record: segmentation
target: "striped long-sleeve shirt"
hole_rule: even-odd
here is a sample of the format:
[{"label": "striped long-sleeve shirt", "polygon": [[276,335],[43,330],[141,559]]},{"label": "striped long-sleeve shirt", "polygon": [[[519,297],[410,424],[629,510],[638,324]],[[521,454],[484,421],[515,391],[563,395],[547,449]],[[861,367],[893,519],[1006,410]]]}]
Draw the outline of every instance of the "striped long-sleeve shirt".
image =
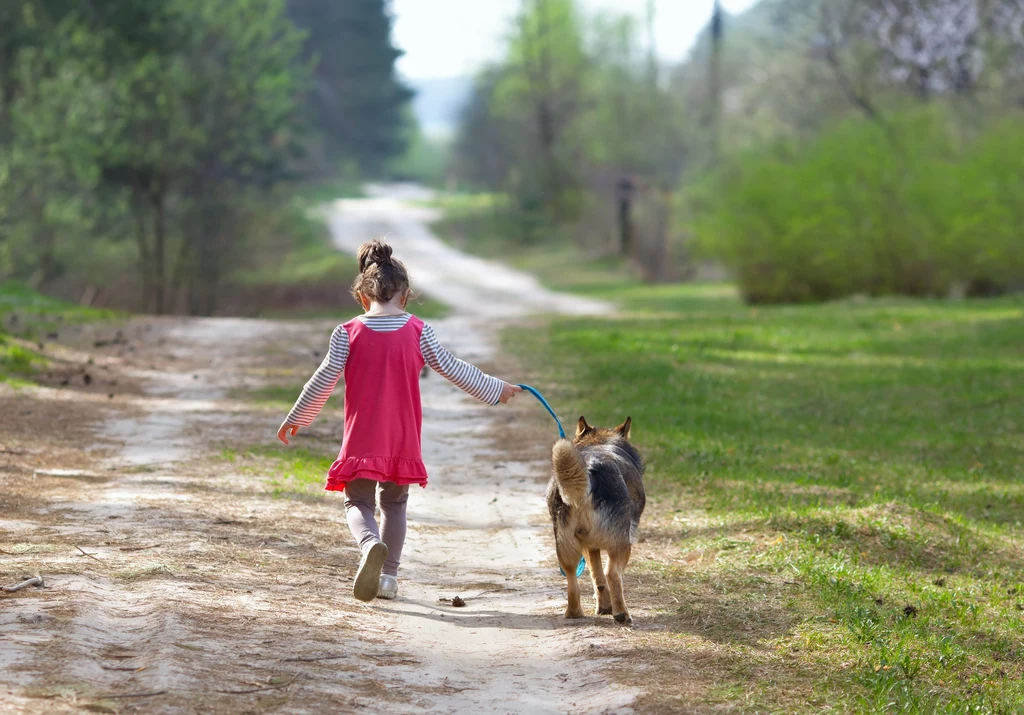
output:
[{"label": "striped long-sleeve shirt", "polygon": [[[309,426],[321,411],[342,375],[349,353],[349,334],[340,324],[332,334],[328,352],[322,363],[304,387],[298,399],[286,418],[286,422],[302,426]],[[432,328],[424,324],[420,339],[420,349],[426,364],[438,373],[475,398],[490,405],[497,404],[504,385],[502,380],[489,376],[474,366],[455,357],[439,344]],[[411,316],[406,314],[395,316],[380,316],[359,318],[371,329],[380,332],[392,332],[405,326]]]}]

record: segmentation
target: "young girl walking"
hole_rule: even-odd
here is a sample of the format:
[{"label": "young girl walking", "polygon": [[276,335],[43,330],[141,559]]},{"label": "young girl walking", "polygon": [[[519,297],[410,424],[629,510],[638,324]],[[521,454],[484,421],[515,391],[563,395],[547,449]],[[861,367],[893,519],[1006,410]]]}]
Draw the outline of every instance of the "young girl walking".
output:
[{"label": "young girl walking", "polygon": [[[426,486],[428,476],[421,457],[421,408],[419,375],[425,364],[475,398],[490,405],[507,402],[523,389],[488,375],[453,356],[438,343],[432,328],[405,310],[412,290],[404,264],[392,257],[392,248],[379,239],[362,244],[358,253],[359,273],[351,290],[366,312],[334,329],[327,356],[306,385],[278,432],[278,439],[289,445],[288,436],[311,424],[325,404],[342,374],[345,378],[344,437],[340,454],[329,470],[325,489],[344,492],[347,521],[363,555],[352,587],[355,598],[364,601],[398,596],[397,574],[406,533],[406,507],[410,485]],[[381,516],[380,529],[374,517],[378,487]]]}]

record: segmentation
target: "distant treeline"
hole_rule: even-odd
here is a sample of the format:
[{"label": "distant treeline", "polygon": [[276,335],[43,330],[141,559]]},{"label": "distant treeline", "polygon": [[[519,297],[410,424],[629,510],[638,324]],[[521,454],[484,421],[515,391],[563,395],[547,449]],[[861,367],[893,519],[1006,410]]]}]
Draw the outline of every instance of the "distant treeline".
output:
[{"label": "distant treeline", "polygon": [[956,291],[990,295],[1024,283],[1024,199],[1019,182],[1024,131],[1024,8],[1018,0],[766,0],[736,18],[718,11],[684,63],[661,67],[654,57],[651,28],[660,20],[584,14],[574,0],[527,0],[513,27],[507,55],[480,74],[455,143],[453,173],[463,183],[509,194],[514,210],[504,223],[509,240],[529,242],[568,236],[594,251],[619,252],[638,263],[650,279],[684,278],[705,258],[728,265],[751,301],[821,300],[851,293],[941,295]]},{"label": "distant treeline", "polygon": [[200,315],[214,312],[224,275],[246,254],[247,236],[265,222],[274,187],[282,181],[337,175],[341,171],[373,175],[406,149],[411,92],[394,78],[394,63],[400,53],[391,45],[387,0],[216,0],[164,0],[19,0],[0,4],[0,278],[20,278],[41,286],[64,275],[110,284],[126,278],[110,274],[134,266],[143,309],[159,313],[184,309]]}]

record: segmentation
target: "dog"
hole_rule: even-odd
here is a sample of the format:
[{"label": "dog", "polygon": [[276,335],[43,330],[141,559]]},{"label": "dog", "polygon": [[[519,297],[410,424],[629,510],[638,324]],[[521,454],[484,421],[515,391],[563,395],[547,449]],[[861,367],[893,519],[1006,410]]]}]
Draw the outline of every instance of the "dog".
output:
[{"label": "dog", "polygon": [[[630,443],[631,417],[614,429],[593,428],[581,415],[573,440],[561,439],[554,444],[552,451],[552,477],[547,488],[547,502],[554,529],[557,559],[568,581],[568,603],[565,618],[583,617],[576,571],[581,555],[585,558],[593,581],[597,615],[611,614],[619,624],[630,625],[632,621],[623,596],[622,574],[628,562],[646,500],[642,478],[646,467],[640,455]],[[607,572],[602,567],[602,550],[608,554]]]}]

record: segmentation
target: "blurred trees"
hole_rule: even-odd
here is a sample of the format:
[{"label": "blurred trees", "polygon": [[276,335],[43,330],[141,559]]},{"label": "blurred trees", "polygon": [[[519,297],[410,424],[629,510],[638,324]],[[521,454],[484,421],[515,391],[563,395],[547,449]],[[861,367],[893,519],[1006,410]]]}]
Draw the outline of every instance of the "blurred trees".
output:
[{"label": "blurred trees", "polygon": [[408,123],[405,111],[413,93],[394,76],[394,64],[402,53],[393,47],[390,39],[391,23],[387,0],[288,0],[288,16],[306,34],[302,55],[313,63],[313,82],[307,96],[320,150],[313,155],[321,170],[332,175],[339,161],[348,161],[367,174],[379,173],[390,160],[402,154],[406,147]]},{"label": "blurred trees", "polygon": [[585,17],[571,0],[525,0],[505,58],[481,73],[457,140],[455,170],[461,180],[511,195],[519,220],[505,223],[530,227],[511,239],[572,235],[582,246],[626,253],[653,279],[688,275],[695,259],[709,258],[731,267],[748,298],[755,301],[820,300],[852,293],[934,295],[996,292],[1024,284],[1024,236],[1018,155],[1024,135],[1024,7],[1019,0],[763,0],[736,18],[716,13],[684,62],[664,75],[643,56],[650,48],[633,19],[611,16]]},{"label": "blurred trees", "polygon": [[516,207],[515,236],[520,241],[541,240],[555,226],[569,226],[594,246],[623,247],[616,198],[625,182],[650,196],[659,196],[658,187],[672,187],[679,179],[685,154],[681,139],[685,128],[677,99],[663,87],[641,40],[639,24],[628,18],[608,15],[592,19],[583,17],[572,0],[524,0],[504,61],[481,72],[454,147],[453,168],[461,181],[508,193]]},{"label": "blurred trees", "polygon": [[[396,53],[389,41],[390,21],[382,2],[321,3],[279,0],[169,0],[157,4],[130,0],[26,0],[3,5],[0,17],[0,276],[22,276],[41,284],[63,272],[92,273],[92,280],[112,281],[113,256],[134,255],[143,309],[160,313],[184,309],[200,315],[214,312],[224,272],[243,254],[246,233],[275,183],[294,176],[301,153],[316,154],[320,168],[345,162],[370,170],[403,148],[403,110],[409,93],[390,79]],[[339,53],[331,39],[344,28],[352,41]],[[289,11],[312,29],[307,36],[289,19]],[[320,137],[319,144],[308,140],[311,125]]]}]

